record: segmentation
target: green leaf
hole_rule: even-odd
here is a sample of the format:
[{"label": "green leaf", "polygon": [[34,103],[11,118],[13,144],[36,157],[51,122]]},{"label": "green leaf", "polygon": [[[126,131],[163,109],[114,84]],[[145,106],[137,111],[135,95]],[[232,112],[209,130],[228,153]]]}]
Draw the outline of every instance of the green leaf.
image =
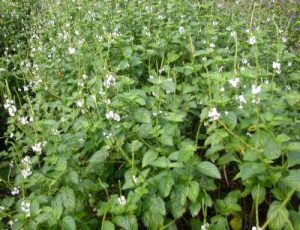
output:
[{"label": "green leaf", "polygon": [[190,203],[189,208],[190,212],[192,217],[193,217],[197,216],[201,209],[201,203],[199,202],[195,202],[191,204]]},{"label": "green leaf", "polygon": [[101,229],[104,230],[115,230],[115,227],[113,223],[107,220],[105,220]]},{"label": "green leaf", "polygon": [[282,203],[278,201],[273,201],[268,210],[267,217],[268,221],[269,219],[270,221],[269,225],[272,230],[278,229],[282,229],[286,224],[289,220],[289,213],[285,206],[282,206]]},{"label": "green leaf", "polygon": [[171,199],[171,205],[170,203],[171,208],[171,212],[174,218],[177,219],[181,217],[184,213],[186,211],[185,206],[181,204],[178,200],[174,199]]},{"label": "green leaf", "polygon": [[166,216],[166,211],[164,202],[161,197],[152,197],[148,199],[147,199],[144,205],[144,208],[149,211],[153,213],[157,213],[164,216],[165,214]]},{"label": "green leaf", "polygon": [[167,174],[161,177],[161,178],[158,185],[159,192],[161,196],[165,198],[166,197],[170,194],[171,191],[174,184],[174,180],[172,174],[169,172],[167,172]]},{"label": "green leaf", "polygon": [[90,164],[96,164],[104,162],[107,158],[108,154],[106,149],[103,149],[96,151],[91,157],[89,160]]},{"label": "green leaf", "polygon": [[228,127],[231,129],[234,129],[236,126],[237,122],[237,118],[235,114],[236,113],[231,112],[227,112],[229,113],[225,115],[224,118],[224,122],[227,126]]},{"label": "green leaf", "polygon": [[162,144],[168,146],[172,146],[174,145],[172,136],[166,134],[162,134],[164,135],[161,135],[158,139]]},{"label": "green leaf", "polygon": [[180,57],[180,55],[176,53],[169,53],[167,56],[167,62],[170,63],[171,63],[175,61]]},{"label": "green leaf", "polygon": [[299,174],[300,176],[300,170],[292,170],[290,171],[288,176],[282,179],[282,181],[283,183],[291,188],[293,188],[297,190],[299,193],[300,191],[300,179]]},{"label": "green leaf", "polygon": [[75,184],[78,184],[79,182],[79,178],[78,173],[74,171],[70,171],[69,176],[71,182]]},{"label": "green leaf", "polygon": [[189,185],[188,194],[188,198],[193,202],[195,202],[197,199],[199,193],[199,189],[200,189],[199,183],[198,183],[195,181],[191,181]]},{"label": "green leaf", "polygon": [[288,145],[287,150],[295,152],[299,152],[300,154],[300,142],[293,142]]},{"label": "green leaf", "polygon": [[183,122],[185,117],[186,117],[186,113],[182,112],[178,112],[180,111],[176,112],[170,112],[166,115],[163,117],[167,120],[175,122]]},{"label": "green leaf", "polygon": [[251,192],[252,198],[255,203],[261,204],[265,199],[266,192],[265,187],[261,186],[259,184],[253,188]]},{"label": "green leaf", "polygon": [[143,157],[142,162],[142,167],[145,167],[151,163],[155,160],[156,160],[158,156],[158,152],[157,152],[153,150],[148,150],[150,151],[147,151]]},{"label": "green leaf", "polygon": [[51,202],[51,206],[53,209],[53,214],[55,219],[58,220],[59,220],[62,214],[63,210],[62,198],[61,194],[58,194]]},{"label": "green leaf", "polygon": [[259,162],[244,162],[240,164],[240,171],[237,176],[236,178],[241,177],[242,180],[245,181],[252,177],[266,172],[266,169],[264,164]]},{"label": "green leaf", "polygon": [[217,167],[212,163],[208,161],[203,161],[205,162],[201,162],[197,167],[198,171],[207,176],[219,179],[221,179],[221,175]]},{"label": "green leaf", "polygon": [[158,158],[158,159],[151,162],[150,165],[154,167],[161,168],[169,168],[171,163],[170,160],[165,157],[162,157]]},{"label": "green leaf", "polygon": [[135,216],[133,215],[128,215],[124,216],[117,216],[113,219],[114,223],[120,227],[124,228],[126,230],[137,230],[138,228],[137,220]]},{"label": "green leaf", "polygon": [[65,216],[62,221],[62,222],[61,226],[63,230],[76,230],[76,224],[74,219],[72,218],[74,217],[69,216]]},{"label": "green leaf", "polygon": [[58,160],[56,164],[56,170],[59,171],[66,171],[67,167],[67,160],[65,156],[59,156]]},{"label": "green leaf", "polygon": [[73,190],[71,188],[67,187],[62,187],[61,190],[62,199],[64,207],[69,211],[71,212],[72,211],[75,209],[75,203],[76,199],[75,198],[75,194]]},{"label": "green leaf", "polygon": [[136,109],[134,112],[134,117],[138,122],[145,123],[151,123],[151,117],[150,113],[147,109],[141,108],[140,109]]},{"label": "green leaf", "polygon": [[164,217],[161,215],[160,214],[147,211],[146,210],[143,214],[142,218],[144,225],[148,228],[146,229],[154,230],[158,229],[162,226],[164,221]]}]

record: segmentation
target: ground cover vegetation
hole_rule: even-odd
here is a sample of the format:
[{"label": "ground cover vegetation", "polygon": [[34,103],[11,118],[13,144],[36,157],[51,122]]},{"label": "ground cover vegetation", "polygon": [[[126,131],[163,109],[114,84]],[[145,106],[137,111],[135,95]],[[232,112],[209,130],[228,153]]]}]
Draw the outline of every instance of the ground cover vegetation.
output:
[{"label": "ground cover vegetation", "polygon": [[235,229],[283,229],[287,230],[300,229],[300,140],[300,96],[299,92],[300,68],[299,44],[300,10],[299,2],[293,0],[223,1],[162,0],[158,1],[134,0],[89,1],[85,0],[61,0],[22,1],[0,0],[0,94],[1,98],[0,224],[0,229],[68,229],[124,229],[128,230],[143,229]]}]

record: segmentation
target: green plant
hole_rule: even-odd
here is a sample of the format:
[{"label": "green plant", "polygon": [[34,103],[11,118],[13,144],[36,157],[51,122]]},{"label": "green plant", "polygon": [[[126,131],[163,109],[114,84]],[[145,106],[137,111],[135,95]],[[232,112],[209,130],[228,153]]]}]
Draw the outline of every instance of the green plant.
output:
[{"label": "green plant", "polygon": [[[80,1],[44,1],[31,16],[31,28],[27,35],[30,54],[20,69],[24,79],[24,88],[21,93],[11,91],[8,83],[4,89],[4,107],[10,115],[6,135],[7,150],[1,153],[1,181],[3,188],[1,200],[3,227],[10,221],[13,229],[144,229],[174,229],[178,228],[205,229],[248,229],[254,226],[273,229],[298,229],[300,216],[298,206],[300,184],[298,177],[300,160],[299,129],[299,52],[293,49],[297,35],[289,33],[292,25],[289,14],[299,6],[294,2],[274,3],[265,1],[234,3],[214,1]],[[240,11],[247,7],[251,10]]]}]

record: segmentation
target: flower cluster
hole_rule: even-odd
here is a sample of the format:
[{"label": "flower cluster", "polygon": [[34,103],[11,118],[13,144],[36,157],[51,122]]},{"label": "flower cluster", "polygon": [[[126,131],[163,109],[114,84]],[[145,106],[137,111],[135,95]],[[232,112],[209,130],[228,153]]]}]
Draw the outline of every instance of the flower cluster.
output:
[{"label": "flower cluster", "polygon": [[30,202],[24,201],[22,201],[21,204],[21,210],[25,213],[27,217],[30,217]]},{"label": "flower cluster", "polygon": [[236,88],[238,84],[240,81],[240,79],[239,78],[235,78],[230,80],[229,81],[230,85],[234,88]]},{"label": "flower cluster", "polygon": [[32,174],[31,167],[31,160],[29,156],[26,156],[22,159],[21,164],[22,162],[22,167],[23,169],[21,171],[22,176],[26,179],[28,177]]},{"label": "flower cluster", "polygon": [[14,195],[18,195],[19,193],[19,188],[18,187],[14,187],[11,191],[11,194]]},{"label": "flower cluster", "polygon": [[219,119],[221,115],[217,110],[215,107],[213,108],[209,111],[208,116],[209,117],[211,121],[215,121]]},{"label": "flower cluster", "polygon": [[106,76],[106,78],[103,84],[105,88],[109,88],[115,85],[116,84],[116,80],[114,76],[115,75],[109,74]]},{"label": "flower cluster", "polygon": [[39,142],[31,147],[33,152],[37,153],[39,156],[41,154],[43,146],[44,148],[47,143],[46,141],[43,142]]},{"label": "flower cluster", "polygon": [[6,99],[4,106],[4,107],[8,112],[10,117],[11,115],[11,117],[15,116],[15,115],[17,111],[16,107],[13,100],[9,99]]},{"label": "flower cluster", "polygon": [[278,62],[273,62],[272,66],[276,73],[279,74],[281,73],[281,64]]},{"label": "flower cluster", "polygon": [[107,112],[105,116],[106,116],[107,119],[116,121],[120,121],[120,116],[118,114],[113,111],[108,111],[110,112]]},{"label": "flower cluster", "polygon": [[122,195],[118,198],[118,201],[121,206],[125,206],[127,202],[126,198]]},{"label": "flower cluster", "polygon": [[255,36],[251,36],[248,41],[248,42],[250,45],[254,45],[256,42],[256,37]]}]

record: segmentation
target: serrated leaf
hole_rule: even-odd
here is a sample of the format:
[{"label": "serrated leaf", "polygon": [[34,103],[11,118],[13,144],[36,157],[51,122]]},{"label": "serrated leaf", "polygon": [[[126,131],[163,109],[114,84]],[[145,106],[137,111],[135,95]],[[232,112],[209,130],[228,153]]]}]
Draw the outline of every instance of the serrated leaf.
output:
[{"label": "serrated leaf", "polygon": [[189,185],[188,192],[188,198],[193,202],[195,202],[197,199],[199,193],[199,189],[200,189],[199,183],[198,183],[195,181],[191,181]]},{"label": "serrated leaf", "polygon": [[300,170],[292,170],[290,171],[288,176],[282,179],[282,182],[291,188],[293,188],[300,192],[300,179],[299,174],[300,176]]},{"label": "serrated leaf", "polygon": [[189,208],[190,212],[192,217],[193,217],[197,216],[201,209],[201,203],[199,202],[195,202],[191,204],[190,203]]},{"label": "serrated leaf", "polygon": [[147,211],[146,210],[143,214],[142,219],[145,226],[149,229],[158,229],[162,226],[164,221],[164,217],[161,215],[160,214]]},{"label": "serrated leaf", "polygon": [[75,184],[78,184],[79,182],[79,177],[77,172],[73,171],[72,170],[69,174],[70,181]]},{"label": "serrated leaf", "polygon": [[285,206],[282,206],[282,203],[278,201],[273,201],[268,210],[267,217],[268,221],[269,219],[270,221],[269,225],[272,230],[278,229],[282,229],[289,220],[289,213]]},{"label": "serrated leaf", "polygon": [[151,197],[147,199],[146,200],[144,206],[145,210],[148,210],[149,212],[159,214],[164,216],[165,214],[166,216],[166,211],[164,202],[161,197],[157,196],[159,197]]},{"label": "serrated leaf", "polygon": [[124,216],[117,216],[113,219],[114,223],[120,227],[124,228],[126,230],[137,230],[138,228],[137,220],[135,216],[133,215],[128,215]]},{"label": "serrated leaf", "polygon": [[163,117],[167,120],[175,122],[183,122],[185,117],[186,117],[186,113],[182,112],[178,112],[180,111],[176,112],[170,112],[166,115]]},{"label": "serrated leaf", "polygon": [[168,196],[170,193],[174,184],[174,180],[171,173],[167,173],[166,175],[162,176],[159,182],[158,187],[160,195],[164,198]]},{"label": "serrated leaf", "polygon": [[171,63],[175,61],[180,57],[180,55],[176,53],[169,53],[167,56],[167,62],[170,63]]},{"label": "serrated leaf", "polygon": [[76,199],[75,198],[75,194],[73,190],[71,188],[67,187],[62,187],[61,190],[61,194],[64,207],[69,211],[73,211],[75,208],[75,203]]},{"label": "serrated leaf", "polygon": [[241,164],[240,165],[240,171],[238,175],[244,181],[245,181],[254,176],[259,174],[267,172],[264,164],[259,162],[245,162]]},{"label": "serrated leaf", "polygon": [[159,143],[161,143],[168,146],[172,146],[174,145],[172,136],[166,135],[168,134],[164,134],[162,135],[157,139],[161,142]]},{"label": "serrated leaf", "polygon": [[240,230],[242,229],[242,225],[243,221],[240,215],[238,214],[234,214],[233,218],[230,221],[230,225],[233,230]]},{"label": "serrated leaf", "polygon": [[157,152],[153,150],[148,150],[150,151],[147,151],[143,157],[142,162],[142,167],[145,167],[151,163],[155,160],[156,160],[158,156],[158,152]]},{"label": "serrated leaf", "polygon": [[104,230],[115,230],[115,227],[113,223],[107,220],[105,220],[101,229]]},{"label": "serrated leaf", "polygon": [[70,216],[66,216],[62,219],[62,223],[61,225],[63,230],[76,230],[76,224],[74,219],[72,219],[74,218]]},{"label": "serrated leaf", "polygon": [[138,122],[145,123],[151,123],[151,116],[150,112],[146,109],[142,108],[138,109],[137,108],[134,112],[134,117]]},{"label": "serrated leaf", "polygon": [[258,185],[254,187],[251,192],[252,198],[255,203],[261,204],[265,199],[266,191],[264,187],[259,185]]},{"label": "serrated leaf", "polygon": [[61,216],[63,211],[63,206],[62,206],[63,204],[62,197],[59,193],[51,202],[51,206],[53,210],[53,214],[55,219],[59,220]]},{"label": "serrated leaf", "polygon": [[221,179],[221,175],[218,168],[212,163],[208,161],[204,161],[204,162],[199,163],[197,167],[198,171],[207,176],[219,179]]},{"label": "serrated leaf", "polygon": [[171,163],[170,160],[165,157],[162,157],[158,158],[158,159],[151,162],[150,165],[154,167],[161,168],[169,168]]},{"label": "serrated leaf", "polygon": [[107,155],[107,151],[106,149],[103,149],[96,151],[91,157],[89,160],[90,164],[97,164],[103,162],[107,159],[108,153]]},{"label": "serrated leaf", "polygon": [[287,147],[287,150],[295,152],[300,152],[300,142],[294,142],[290,143]]}]

